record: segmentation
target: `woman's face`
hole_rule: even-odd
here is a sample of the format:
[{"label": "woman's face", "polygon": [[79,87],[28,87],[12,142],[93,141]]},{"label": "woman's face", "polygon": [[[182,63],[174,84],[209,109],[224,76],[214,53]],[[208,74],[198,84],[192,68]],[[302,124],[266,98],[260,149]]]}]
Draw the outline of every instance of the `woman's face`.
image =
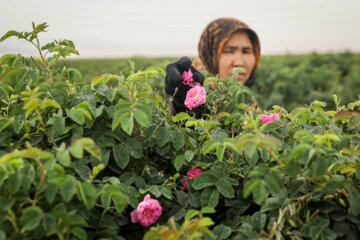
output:
[{"label": "woman's face", "polygon": [[245,72],[240,72],[238,76],[233,74],[234,78],[241,82],[243,84],[247,81],[250,76],[255,65],[255,55],[254,51],[253,46],[249,38],[247,33],[241,31],[233,34],[225,44],[222,51],[219,56],[219,76],[223,79],[227,79],[233,71],[234,67],[241,67],[245,69]]}]

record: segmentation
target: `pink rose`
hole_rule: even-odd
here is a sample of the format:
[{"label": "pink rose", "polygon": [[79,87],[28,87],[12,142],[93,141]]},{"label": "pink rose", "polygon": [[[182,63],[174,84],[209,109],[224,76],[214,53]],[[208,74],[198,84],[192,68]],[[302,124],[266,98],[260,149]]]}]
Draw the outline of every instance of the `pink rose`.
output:
[{"label": "pink rose", "polygon": [[190,178],[197,178],[202,172],[203,171],[199,168],[194,168],[196,169],[193,169],[187,172],[187,176]]},{"label": "pink rose", "polygon": [[189,82],[192,82],[193,80],[193,75],[191,69],[189,69],[188,72],[184,71],[181,77],[182,81],[183,79],[183,83],[184,85],[188,85],[192,87],[195,86]]},{"label": "pink rose", "polygon": [[206,93],[205,89],[201,86],[200,85],[196,85],[196,86],[187,91],[187,93],[186,98],[184,103],[187,108],[191,110],[194,108],[198,107],[200,105],[205,103],[206,97]]},{"label": "pink rose", "polygon": [[260,118],[262,122],[262,124],[264,124],[274,121],[278,121],[280,119],[280,115],[277,113],[275,114],[271,113],[268,115],[261,115]]},{"label": "pink rose", "polygon": [[[194,168],[196,169],[193,169],[187,172],[187,176],[190,178],[197,178],[202,172],[202,170],[198,168]],[[187,185],[188,179],[184,177],[182,179],[182,185],[181,189],[184,190],[188,190],[188,186]]]},{"label": "pink rose", "polygon": [[188,185],[187,187],[188,179],[184,177],[183,176],[182,180],[181,184],[182,183],[181,189],[184,190],[188,190]]},{"label": "pink rose", "polygon": [[245,127],[248,123],[245,119],[243,122],[243,123]]},{"label": "pink rose", "polygon": [[142,202],[140,202],[135,210],[131,212],[131,220],[133,223],[140,222],[141,225],[145,227],[150,225],[154,223],[159,218],[162,213],[162,208],[160,205],[158,200],[152,199],[151,200],[150,194],[147,194]]}]

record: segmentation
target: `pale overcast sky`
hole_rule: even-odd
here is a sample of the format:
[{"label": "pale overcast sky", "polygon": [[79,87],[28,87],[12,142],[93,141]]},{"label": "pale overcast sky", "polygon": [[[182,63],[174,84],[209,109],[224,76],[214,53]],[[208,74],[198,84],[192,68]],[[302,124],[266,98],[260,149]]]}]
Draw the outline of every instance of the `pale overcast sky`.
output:
[{"label": "pale overcast sky", "polygon": [[[143,56],[197,56],[197,46],[202,31],[209,22],[220,17],[234,17],[243,21],[256,31],[260,38],[263,55],[291,53],[328,52],[337,52],[349,49],[356,52],[360,52],[360,0],[253,0],[155,0],[71,0],[0,0],[0,36],[4,35],[9,30],[27,31],[31,30],[31,22],[39,23],[46,22],[50,25],[48,32],[41,35],[40,40],[44,44],[55,39],[68,39],[73,40],[82,58],[97,57],[127,57],[136,55]],[[8,53],[36,54],[30,44],[11,37],[0,44],[0,55]]]}]

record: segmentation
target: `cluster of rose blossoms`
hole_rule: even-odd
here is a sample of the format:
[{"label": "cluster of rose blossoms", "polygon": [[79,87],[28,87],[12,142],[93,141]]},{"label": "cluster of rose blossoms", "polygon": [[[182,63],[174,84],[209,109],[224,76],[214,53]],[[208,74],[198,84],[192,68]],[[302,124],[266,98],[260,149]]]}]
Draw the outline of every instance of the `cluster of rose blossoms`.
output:
[{"label": "cluster of rose blossoms", "polygon": [[[202,172],[202,170],[198,168],[194,168],[196,169],[193,169],[187,172],[187,176],[191,179],[192,178],[197,178]],[[184,190],[188,190],[188,185],[187,187],[188,179],[185,177],[183,177],[182,180],[182,185],[181,189]]]},{"label": "cluster of rose blossoms", "polygon": [[[268,115],[260,115],[260,119],[262,122],[261,124],[263,125],[268,123],[271,122],[280,120],[280,114],[276,113],[275,114],[271,113]],[[248,123],[246,120],[243,123],[245,124],[243,125],[247,125]],[[283,127],[282,123],[280,126],[281,127]]]},{"label": "cluster of rose blossoms", "polygon": [[[157,221],[157,219],[161,216],[162,212],[162,208],[158,200],[150,198],[150,194],[147,194],[142,202],[139,203],[136,209],[131,212],[131,220],[134,224],[135,223],[139,222],[142,226],[146,227],[149,226]],[[187,172],[187,176],[190,178],[196,178],[202,173],[202,169],[196,168]],[[187,178],[183,177],[182,181],[183,180],[181,189],[184,190],[188,190],[188,188],[187,184],[188,180]]]},{"label": "cluster of rose blossoms", "polygon": [[184,103],[187,108],[191,110],[194,108],[198,107],[200,105],[205,103],[206,97],[206,92],[204,88],[197,82],[193,82],[193,74],[191,70],[189,68],[188,72],[184,71],[181,77],[182,80],[184,85],[188,85],[193,88],[187,91],[187,93],[186,98]]},{"label": "cluster of rose blossoms", "polygon": [[270,115],[261,115],[260,118],[261,122],[262,120],[262,124],[264,124],[274,121],[278,121],[280,119],[280,115],[277,113],[273,114],[273,113],[268,114]]},{"label": "cluster of rose blossoms", "polygon": [[[131,222],[135,223],[139,222],[142,226],[147,227],[154,223],[161,216],[162,212],[162,208],[158,200],[152,199],[148,193],[142,202],[140,202],[135,210],[131,212]],[[183,84],[188,85],[192,87],[187,93],[185,104],[190,110],[199,106],[200,105],[205,103],[206,97],[206,92],[204,88],[198,83],[193,81],[193,75],[190,68],[188,72],[185,71],[182,76]],[[196,178],[202,173],[202,169],[196,168],[187,172],[187,177],[189,178],[183,177],[181,190],[188,190],[187,184],[189,180],[188,179]],[[260,117],[262,124],[266,124],[273,121],[277,121],[280,119],[280,115],[277,113],[275,114],[271,113],[268,115],[261,115]],[[248,121],[244,121],[244,125],[246,125]]]}]

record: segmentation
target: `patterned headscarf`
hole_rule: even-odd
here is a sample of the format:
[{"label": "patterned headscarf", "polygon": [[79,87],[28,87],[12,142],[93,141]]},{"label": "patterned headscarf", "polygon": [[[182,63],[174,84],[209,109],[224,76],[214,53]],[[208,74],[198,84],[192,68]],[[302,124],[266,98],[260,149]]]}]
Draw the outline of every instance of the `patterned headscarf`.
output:
[{"label": "patterned headscarf", "polygon": [[238,31],[245,31],[248,35],[252,44],[254,49],[255,59],[255,65],[253,70],[250,76],[245,85],[251,86],[255,80],[255,73],[260,60],[260,43],[257,34],[244,23],[234,18],[221,18],[213,21],[206,27],[201,36],[198,48],[199,55],[195,60],[193,64],[199,71],[205,70],[206,71],[213,74],[218,74],[218,64],[219,56],[222,51],[225,44],[228,41],[232,34]]}]

